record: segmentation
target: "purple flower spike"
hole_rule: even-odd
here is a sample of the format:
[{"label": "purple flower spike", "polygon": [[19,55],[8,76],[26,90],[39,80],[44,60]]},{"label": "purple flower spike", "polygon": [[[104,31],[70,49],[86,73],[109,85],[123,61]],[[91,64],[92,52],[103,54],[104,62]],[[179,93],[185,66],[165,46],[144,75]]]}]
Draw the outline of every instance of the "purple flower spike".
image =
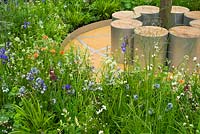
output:
[{"label": "purple flower spike", "polygon": [[126,52],[126,48],[128,44],[128,36],[124,36],[123,41],[121,45],[122,52],[125,53]]},{"label": "purple flower spike", "polygon": [[122,52],[125,53],[126,51],[126,47],[122,47]]},{"label": "purple flower spike", "polygon": [[126,43],[124,41],[121,46],[122,52],[125,53],[126,51]]}]

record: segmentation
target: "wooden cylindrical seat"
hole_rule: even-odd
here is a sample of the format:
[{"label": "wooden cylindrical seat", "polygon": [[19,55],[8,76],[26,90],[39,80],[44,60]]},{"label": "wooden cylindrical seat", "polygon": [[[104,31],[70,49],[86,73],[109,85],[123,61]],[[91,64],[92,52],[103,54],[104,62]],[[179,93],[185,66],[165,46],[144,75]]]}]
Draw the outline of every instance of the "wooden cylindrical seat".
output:
[{"label": "wooden cylindrical seat", "polygon": [[133,8],[133,11],[136,13],[140,13],[142,16],[142,21],[144,26],[155,26],[160,25],[159,12],[159,7],[154,6],[150,6],[144,5],[142,6],[138,6]]},{"label": "wooden cylindrical seat", "polygon": [[[195,68],[195,64],[196,64],[193,60],[194,57],[196,57],[198,61],[196,62],[199,62],[200,60],[200,29],[188,26],[178,26],[170,29],[169,30],[169,36],[170,40],[169,47],[169,51],[168,55],[169,59],[171,62],[171,66],[180,67],[180,68],[184,67],[189,69],[192,70]],[[186,57],[187,59],[187,60],[185,59]]]},{"label": "wooden cylindrical seat", "polygon": [[200,19],[200,11],[191,11],[184,14],[184,23],[185,25],[189,25],[190,21]]},{"label": "wooden cylindrical seat", "polygon": [[123,63],[125,57],[124,56],[125,53],[122,50],[122,44],[125,40],[124,39],[125,37],[128,41],[128,43],[126,47],[126,53],[129,53],[126,55],[130,56],[132,46],[133,42],[133,39],[134,29],[138,27],[142,26],[142,22],[138,21],[139,20],[128,19],[125,19],[121,20],[116,20],[111,22],[111,51],[115,59],[118,63]]},{"label": "wooden cylindrical seat", "polygon": [[164,28],[156,26],[143,26],[135,29],[134,46],[134,60],[138,60],[141,67],[146,67],[150,65],[151,64],[155,66],[159,65],[160,64],[164,64],[165,62],[167,51],[167,46],[168,40],[167,42],[168,34],[168,30],[167,30]]},{"label": "wooden cylindrical seat", "polygon": [[197,28],[199,28],[200,30],[200,19],[198,20],[196,20],[190,21],[190,26]]},{"label": "wooden cylindrical seat", "polygon": [[119,11],[112,14],[112,21],[122,19],[134,19],[141,20],[141,14],[140,13],[136,13],[132,11]]},{"label": "wooden cylindrical seat", "polygon": [[178,26],[180,26],[184,24],[183,22],[184,18],[184,13],[186,13],[190,11],[188,8],[180,6],[172,6],[171,13],[171,18],[170,23],[171,27]]}]

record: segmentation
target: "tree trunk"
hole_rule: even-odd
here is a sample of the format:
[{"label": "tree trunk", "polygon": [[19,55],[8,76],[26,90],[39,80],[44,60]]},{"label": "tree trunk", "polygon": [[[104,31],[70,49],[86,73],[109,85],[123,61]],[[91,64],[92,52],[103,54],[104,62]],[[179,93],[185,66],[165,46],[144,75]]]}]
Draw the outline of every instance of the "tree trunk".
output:
[{"label": "tree trunk", "polygon": [[160,14],[161,26],[167,29],[169,29],[171,24],[170,25],[171,14],[170,16],[172,5],[172,0],[160,0]]}]

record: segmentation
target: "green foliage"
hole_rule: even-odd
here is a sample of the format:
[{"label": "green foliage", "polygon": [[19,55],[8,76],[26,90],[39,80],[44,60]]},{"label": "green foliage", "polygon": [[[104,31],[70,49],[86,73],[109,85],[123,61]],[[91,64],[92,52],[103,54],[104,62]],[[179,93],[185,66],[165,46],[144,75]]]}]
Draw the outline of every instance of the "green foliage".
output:
[{"label": "green foliage", "polygon": [[[35,38],[38,34],[35,35],[34,30],[37,33],[46,33],[50,37],[57,39],[61,42],[69,31],[72,31],[80,26],[87,24],[90,22],[96,21],[100,19],[108,19],[114,11],[119,10],[119,1],[108,1],[104,2],[98,1],[91,1],[91,4],[85,3],[81,0],[75,1],[57,1],[59,2],[51,1],[47,1],[43,3],[38,1],[30,3],[25,3],[21,0],[16,3],[10,1],[6,4],[0,5],[0,12],[7,15],[1,16],[0,21],[5,21],[7,25],[13,24],[11,31],[16,35],[20,36],[21,30],[26,34]],[[29,30],[23,30],[23,25],[25,21],[30,23]],[[4,35],[8,36],[6,31]],[[10,26],[6,26],[7,30]],[[101,5],[101,8],[97,7]],[[12,15],[14,12],[15,16]],[[9,20],[8,22],[4,20]]]},{"label": "green foliage", "polygon": [[[132,10],[133,7],[141,5],[152,5],[159,6],[160,4],[160,0],[121,0],[121,8],[124,10]],[[191,10],[200,10],[200,1],[198,0],[173,0],[173,5],[182,6],[188,7]]]},{"label": "green foliage", "polygon": [[9,104],[4,105],[2,108],[1,106],[0,115],[0,128],[1,132],[3,130],[9,131],[8,132],[12,130],[12,125],[10,124],[13,124],[13,118],[15,114],[15,112],[11,105]]},{"label": "green foliage", "polygon": [[91,11],[93,15],[97,17],[97,21],[99,19],[103,20],[101,19],[107,19],[111,18],[112,13],[113,13],[118,10],[120,9],[120,1],[118,0],[108,0],[104,1],[100,0],[95,0],[92,4],[90,8]]},{"label": "green foliage", "polygon": [[13,132],[11,133],[47,133],[53,129],[52,122],[52,121],[54,117],[55,116],[50,113],[44,111],[38,100],[36,100],[32,95],[30,99],[23,98],[21,102],[22,107],[17,105],[14,105],[15,111],[16,109],[16,114],[14,118],[15,119],[15,123],[14,124],[15,128]]},{"label": "green foliage", "polygon": [[134,8],[132,7],[143,5],[159,5],[158,2],[159,4],[159,0],[121,0],[121,5],[123,10],[131,10]]},{"label": "green foliage", "polygon": [[71,31],[76,29],[77,27],[82,25],[87,24],[91,21],[90,18],[91,18],[89,13],[86,13],[86,14],[81,11],[73,10],[68,10],[66,11],[65,12],[65,18],[64,18],[66,22],[66,23],[70,24],[71,28],[70,31],[71,29]]},{"label": "green foliage", "polygon": [[177,0],[173,0],[173,4],[176,5],[184,6],[189,8],[191,10],[200,10],[200,1],[198,0],[181,0],[183,1]]}]

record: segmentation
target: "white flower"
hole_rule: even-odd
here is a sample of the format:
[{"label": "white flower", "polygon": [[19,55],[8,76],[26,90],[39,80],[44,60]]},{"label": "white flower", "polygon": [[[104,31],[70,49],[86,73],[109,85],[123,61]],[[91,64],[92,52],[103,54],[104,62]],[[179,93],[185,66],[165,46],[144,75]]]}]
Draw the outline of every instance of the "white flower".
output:
[{"label": "white flower", "polygon": [[75,122],[78,127],[80,127],[80,125],[76,116],[75,117]]},{"label": "white flower", "polygon": [[197,57],[193,57],[193,61],[196,62],[197,61]]},{"label": "white flower", "polygon": [[188,119],[188,115],[184,116],[187,118],[185,119]]},{"label": "white flower", "polygon": [[8,131],[6,130],[2,130],[2,133],[8,133]]},{"label": "white flower", "polygon": [[154,54],[153,53],[152,58],[156,57],[156,54]]},{"label": "white flower", "polygon": [[56,99],[54,97],[52,100],[53,104],[57,103],[56,102]]},{"label": "white flower", "polygon": [[7,87],[6,83],[3,83],[2,86],[2,92],[5,93],[9,92],[9,88]]},{"label": "white flower", "polygon": [[151,66],[147,66],[147,69],[148,71],[153,69],[152,68]]},{"label": "white flower", "polygon": [[176,86],[177,84],[177,82],[172,82],[171,84],[172,86]]},{"label": "white flower", "polygon": [[177,96],[178,101],[181,97],[179,96]]},{"label": "white flower", "polygon": [[21,77],[21,78],[25,78],[27,76],[23,74]]},{"label": "white flower", "polygon": [[102,91],[104,89],[100,86],[96,88],[98,89],[96,90],[98,90]]},{"label": "white flower", "polygon": [[44,28],[43,23],[44,22],[40,20],[38,23],[40,28]]},{"label": "white flower", "polygon": [[98,114],[102,113],[104,109],[105,110],[106,110],[106,106],[104,105],[102,105],[102,108],[95,112]]},{"label": "white flower", "polygon": [[86,91],[87,90],[84,86],[82,90],[82,91]]},{"label": "white flower", "polygon": [[154,48],[157,49],[159,48],[158,45],[155,45]]},{"label": "white flower", "polygon": [[102,109],[106,110],[106,106],[104,105],[102,105]]},{"label": "white flower", "polygon": [[19,37],[15,37],[15,39],[13,39],[17,42],[20,42],[20,38]]},{"label": "white flower", "polygon": [[181,92],[180,96],[184,96],[186,94],[182,93]]},{"label": "white flower", "polygon": [[96,112],[97,115],[101,113],[101,112],[104,110],[100,109],[97,111]]},{"label": "white flower", "polygon": [[189,124],[190,127],[194,127],[194,125],[193,124]]},{"label": "white flower", "polygon": [[186,126],[188,124],[184,122],[183,125],[184,126]]},{"label": "white flower", "polygon": [[104,131],[102,130],[100,130],[98,134],[104,134]]}]

